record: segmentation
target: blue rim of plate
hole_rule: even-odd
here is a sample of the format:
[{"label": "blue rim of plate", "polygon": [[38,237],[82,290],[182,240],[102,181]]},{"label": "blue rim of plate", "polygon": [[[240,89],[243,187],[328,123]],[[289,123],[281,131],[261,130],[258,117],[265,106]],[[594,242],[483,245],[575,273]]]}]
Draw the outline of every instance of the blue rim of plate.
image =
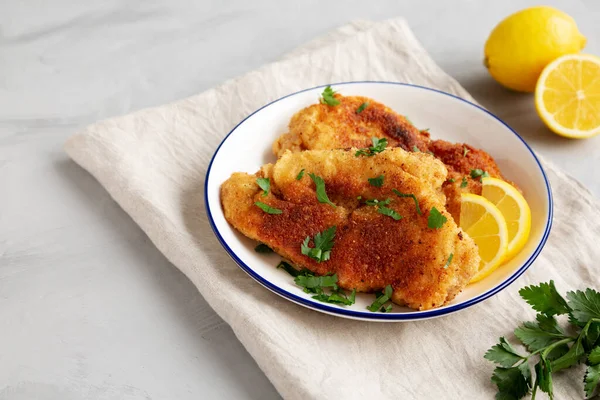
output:
[{"label": "blue rim of plate", "polygon": [[[539,160],[531,148],[519,134],[501,119],[489,111],[469,101],[452,94],[439,90],[418,85],[398,82],[376,81],[348,81],[321,85],[288,94],[261,107],[240,121],[227,135],[218,146],[209,164],[205,178],[204,191],[205,206],[209,222],[218,240],[229,255],[239,266],[243,270],[261,285],[287,299],[306,307],[323,311],[327,313],[365,320],[381,320],[394,321],[427,319],[453,313],[472,306],[489,298],[506,288],[525,272],[536,259],[546,243],[552,227],[554,207],[551,186],[546,174]],[[480,110],[492,117],[502,124],[516,136],[521,141],[531,154],[539,168],[546,184],[549,208],[548,217],[542,239],[533,253],[516,272],[500,284],[486,292],[468,301],[444,308],[404,313],[370,313],[330,306],[325,303],[321,303],[300,297],[281,288],[265,279],[240,259],[225,241],[215,225],[210,209],[208,198],[208,182],[213,162],[222,146],[232,133],[249,118],[263,109],[275,103],[292,96],[308,91],[329,86],[357,84],[366,84],[382,84],[408,86],[439,93],[456,99]]]}]

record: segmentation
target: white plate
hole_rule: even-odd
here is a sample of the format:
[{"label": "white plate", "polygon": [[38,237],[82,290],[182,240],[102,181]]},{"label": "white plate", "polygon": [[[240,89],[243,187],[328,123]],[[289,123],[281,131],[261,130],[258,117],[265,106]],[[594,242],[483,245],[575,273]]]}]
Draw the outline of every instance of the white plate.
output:
[{"label": "white plate", "polygon": [[391,313],[371,313],[366,308],[374,299],[373,294],[359,294],[353,306],[339,306],[316,301],[294,284],[293,278],[283,271],[275,268],[281,258],[275,254],[258,254],[253,250],[257,243],[243,236],[226,222],[220,203],[219,187],[235,171],[254,173],[264,164],[276,160],[271,150],[272,143],[281,134],[287,132],[287,126],[292,115],[301,109],[316,102],[323,90],[322,86],[290,94],[259,109],[240,122],[226,137],[217,149],[209,166],[205,183],[205,197],[207,214],[217,237],[225,249],[244,271],[268,289],[293,302],[318,311],[349,318],[376,321],[396,321],[424,319],[449,314],[469,307],[494,295],[509,285],[531,265],[542,249],[550,232],[552,220],[552,197],[549,182],[540,163],[530,148],[518,134],[496,116],[476,105],[452,95],[429,88],[390,82],[344,82],[330,85],[344,95],[357,95],[370,97],[409,117],[417,127],[430,129],[432,137],[455,142],[463,142],[485,150],[493,156],[507,178],[513,181],[523,190],[532,212],[532,222],[530,238],[524,249],[512,260],[481,281],[469,286],[448,305],[428,311],[416,311],[395,305]]}]

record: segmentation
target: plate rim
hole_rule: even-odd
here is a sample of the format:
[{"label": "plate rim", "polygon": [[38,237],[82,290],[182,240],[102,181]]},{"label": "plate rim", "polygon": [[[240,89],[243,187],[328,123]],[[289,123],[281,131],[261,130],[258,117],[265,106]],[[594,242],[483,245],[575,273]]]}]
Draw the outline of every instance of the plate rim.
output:
[{"label": "plate rim", "polygon": [[[524,273],[533,263],[537,258],[547,242],[553,223],[554,205],[551,185],[544,169],[534,151],[516,131],[500,118],[488,110],[470,101],[453,94],[441,90],[419,85],[401,82],[363,80],[365,81],[350,81],[325,84],[304,89],[283,96],[264,105],[245,117],[225,136],[216,149],[209,163],[205,177],[204,190],[205,209],[211,227],[220,244],[239,267],[262,286],[296,304],[331,315],[362,320],[387,321],[404,321],[428,319],[454,313],[472,306],[488,299],[506,288]],[[484,112],[502,124],[520,140],[530,153],[537,164],[546,185],[548,201],[548,217],[541,240],[535,250],[522,266],[507,279],[489,290],[465,302],[448,307],[407,313],[369,313],[329,306],[325,303],[318,303],[298,296],[268,281],[240,259],[225,241],[215,224],[210,207],[208,196],[208,184],[213,163],[222,146],[232,133],[248,119],[266,107],[292,96],[308,91],[329,86],[359,84],[366,84],[364,83],[407,86],[430,91],[451,97]]]}]

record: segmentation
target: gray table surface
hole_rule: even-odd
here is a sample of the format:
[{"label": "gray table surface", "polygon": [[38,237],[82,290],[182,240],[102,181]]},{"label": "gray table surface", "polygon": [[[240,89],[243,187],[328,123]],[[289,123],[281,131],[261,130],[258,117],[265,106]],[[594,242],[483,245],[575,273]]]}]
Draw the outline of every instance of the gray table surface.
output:
[{"label": "gray table surface", "polygon": [[[68,159],[61,147],[67,137],[90,122],[190,96],[274,60],[303,43],[353,19],[381,19],[404,15],[422,43],[441,67],[459,80],[479,101],[518,130],[537,151],[580,180],[598,197],[600,184],[594,172],[600,158],[600,137],[584,141],[565,140],[549,133],[535,114],[531,95],[510,93],[497,85],[488,76],[481,63],[483,43],[496,22],[512,12],[536,3],[532,1],[363,1],[222,1],[163,0],[148,1],[0,0],[0,399],[272,399],[280,397],[236,338],[232,331],[211,309],[189,281],[157,251],[144,234],[91,176]],[[588,40],[587,52],[600,54],[600,1],[547,1],[574,16]]]}]

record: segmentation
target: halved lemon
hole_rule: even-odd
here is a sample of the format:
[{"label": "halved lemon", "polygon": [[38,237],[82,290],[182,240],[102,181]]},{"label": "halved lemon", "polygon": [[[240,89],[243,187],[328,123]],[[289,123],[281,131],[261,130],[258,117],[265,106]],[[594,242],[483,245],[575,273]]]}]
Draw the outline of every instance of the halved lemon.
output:
[{"label": "halved lemon", "polygon": [[482,196],[495,205],[500,211],[504,217],[508,228],[508,252],[506,256],[506,261],[514,257],[525,245],[529,237],[531,225],[531,213],[529,205],[521,193],[515,187],[500,179],[488,177],[482,180]]},{"label": "halved lemon", "polygon": [[468,193],[463,193],[461,199],[460,227],[474,240],[478,247],[479,254],[481,258],[479,270],[475,276],[471,279],[471,283],[478,281],[482,279],[491,273],[505,260],[508,249],[508,230],[506,222],[501,212],[492,202],[481,196]]},{"label": "halved lemon", "polygon": [[573,54],[559,57],[545,67],[537,83],[535,93],[535,102],[539,116],[552,131],[560,135],[571,138],[588,138],[600,133],[600,58],[591,55],[581,54]]}]

